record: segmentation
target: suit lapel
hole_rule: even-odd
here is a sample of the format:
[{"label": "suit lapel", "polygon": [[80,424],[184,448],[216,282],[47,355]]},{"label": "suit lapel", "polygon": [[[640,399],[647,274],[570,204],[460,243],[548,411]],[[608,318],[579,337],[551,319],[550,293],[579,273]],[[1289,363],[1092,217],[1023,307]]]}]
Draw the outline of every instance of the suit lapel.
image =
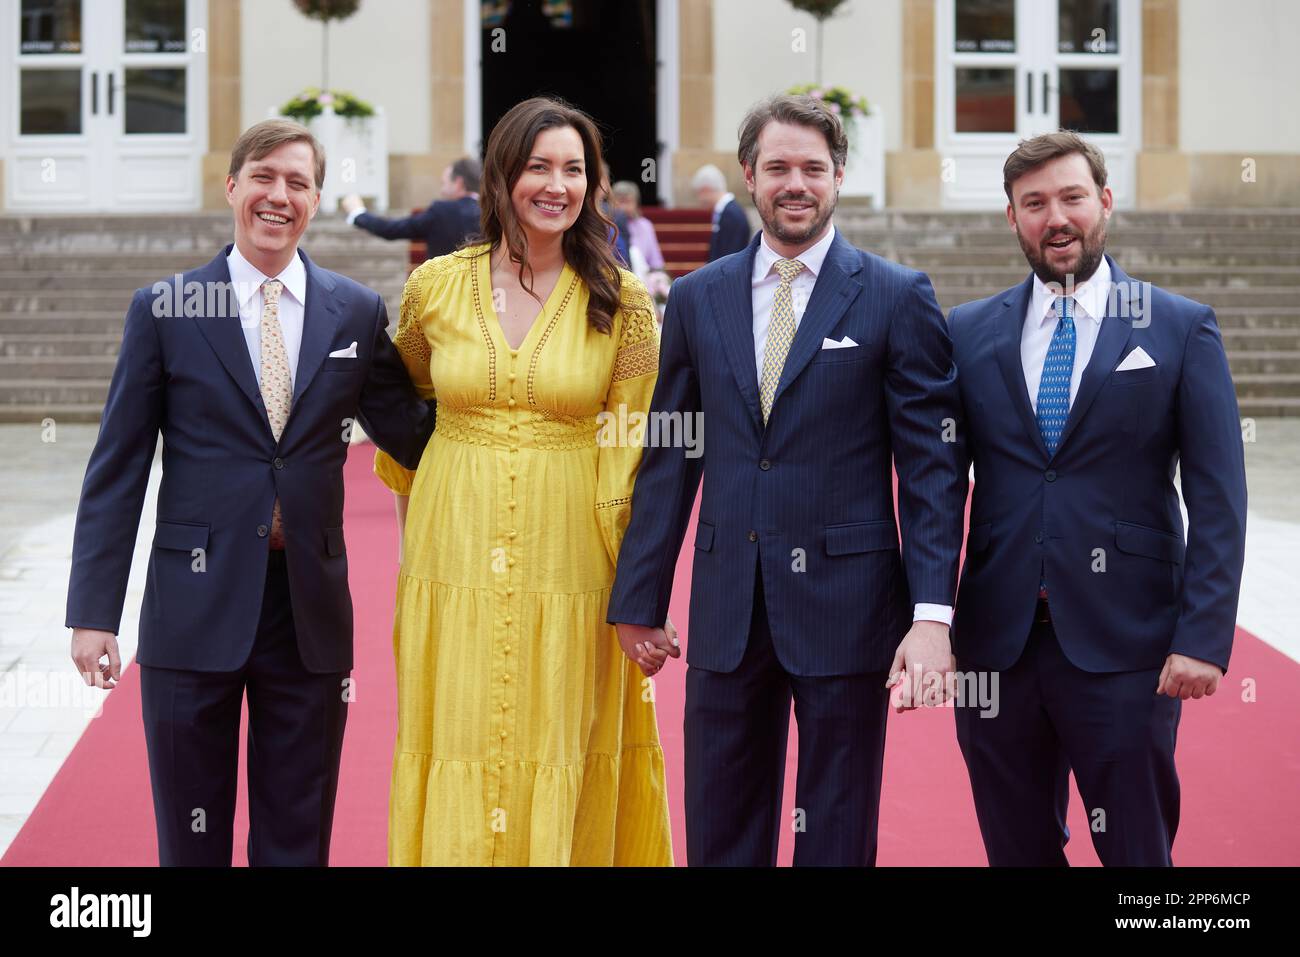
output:
[{"label": "suit lapel", "polygon": [[757,234],[751,241],[744,255],[731,256],[723,263],[721,273],[709,285],[709,294],[717,321],[722,345],[744,401],[759,430],[763,425],[759,396],[753,332],[752,279],[753,264],[760,239]]},{"label": "suit lapel", "polygon": [[319,370],[335,337],[340,318],[339,302],[334,294],[335,284],[332,277],[314,265],[305,252],[299,249],[306,268],[307,279],[302,338],[295,376],[295,387],[290,418],[307,388]]},{"label": "suit lapel", "polygon": [[[1127,308],[1119,308],[1119,296],[1108,295],[1105,313],[1092,354],[1081,378],[1080,385],[1066,421],[1058,446],[1058,455],[1115,367],[1131,336],[1132,325]],[[1112,288],[1129,288],[1129,279],[1107,255],[1107,261],[1110,266]]]},{"label": "suit lapel", "polygon": [[1032,296],[1033,274],[1008,297],[1003,300],[1003,311],[996,319],[996,348],[998,363],[1013,405],[1030,440],[1046,462],[1049,456],[1028,395],[1021,355],[1021,343],[1024,323]]},{"label": "suit lapel", "polygon": [[[204,291],[205,301],[215,306],[216,315],[206,312],[196,319],[195,324],[233,380],[266,422],[265,411],[261,404],[260,392],[240,320],[237,295],[232,286],[227,260],[231,248],[229,244],[214,260],[194,273],[191,281],[199,283]],[[210,295],[208,290],[221,290]]]},{"label": "suit lapel", "polygon": [[790,347],[773,400],[773,409],[783,392],[818,352],[826,335],[838,322],[862,288],[862,283],[856,277],[862,268],[862,257],[843,237],[841,232],[837,229]]}]

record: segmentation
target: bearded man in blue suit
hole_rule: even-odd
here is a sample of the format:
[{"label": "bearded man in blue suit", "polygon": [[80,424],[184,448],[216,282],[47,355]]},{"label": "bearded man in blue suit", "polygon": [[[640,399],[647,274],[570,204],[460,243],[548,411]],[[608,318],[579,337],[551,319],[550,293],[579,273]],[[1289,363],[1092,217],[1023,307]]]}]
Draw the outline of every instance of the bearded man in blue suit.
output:
[{"label": "bearded man in blue suit", "polygon": [[[890,676],[944,674],[952,664],[948,637],[967,484],[954,441],[958,399],[949,337],[927,277],[855,248],[831,224],[848,146],[839,119],[812,97],[778,96],[757,105],[742,123],[738,155],[764,228],[746,247],[678,280],[668,301],[652,415],[703,421],[704,454],[673,446],[645,448],[608,611],[624,649],[653,674],[676,649],[664,628],[677,556],[702,476],[704,487],[694,545],[684,731],[687,851],[689,864],[768,865],[775,863],[791,699],[799,728],[795,864],[874,864]],[[915,704],[913,684],[903,682],[899,703]],[[895,466],[901,522],[895,520]]]},{"label": "bearded man in blue suit", "polygon": [[[960,673],[998,672],[999,702],[992,714],[958,706],[957,728],[991,865],[1065,865],[1068,778],[1072,769],[1087,811],[1093,844],[1105,865],[1168,865],[1179,816],[1179,786],[1173,756],[1182,700],[1213,694],[1229,663],[1244,556],[1246,487],[1238,405],[1213,309],[1131,278],[1103,251],[1113,200],[1101,151],[1072,132],[1057,132],[1022,142],[1003,167],[1008,220],[1033,271],[1024,282],[993,297],[954,308],[950,320],[964,413],[961,447],[974,465],[974,494],[953,636]],[[1176,473],[1190,521],[1185,544]]]}]

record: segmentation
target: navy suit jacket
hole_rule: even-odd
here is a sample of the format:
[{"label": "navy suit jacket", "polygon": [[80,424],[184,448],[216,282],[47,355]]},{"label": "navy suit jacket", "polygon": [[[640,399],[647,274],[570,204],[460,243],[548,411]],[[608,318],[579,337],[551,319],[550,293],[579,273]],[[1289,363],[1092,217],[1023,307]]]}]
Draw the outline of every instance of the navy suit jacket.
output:
[{"label": "navy suit jacket", "polygon": [[[912,602],[953,603],[967,482],[952,434],[960,406],[947,330],[927,276],[854,248],[837,232],[791,344],[766,428],[762,420],[753,333],[751,277],[759,236],[746,249],[683,277],[672,286],[662,334],[660,370],[650,415],[699,416],[705,437],[702,457],[689,458],[684,448],[647,447],[635,482],[630,523],[622,546],[607,620],[660,627],[667,614],[674,569],[701,476],[704,487],[695,542],[687,661],[693,666],[726,673],[740,665],[748,640],[758,564],[776,654],[789,673],[814,677],[884,671],[912,621]],[[901,557],[892,486],[897,466],[903,548]],[[822,349],[824,337],[857,341],[857,347]]]},{"label": "navy suit jacket", "polygon": [[480,228],[480,203],[470,195],[456,200],[436,200],[425,209],[405,218],[389,219],[366,212],[357,216],[353,224],[383,239],[424,240],[428,259],[448,254],[457,249],[470,237],[478,233]]},{"label": "navy suit jacket", "polygon": [[733,199],[722,210],[711,234],[709,253],[709,261],[713,262],[723,257],[746,249],[753,235],[749,221],[742,206],[737,200]]},{"label": "navy suit jacket", "polygon": [[[318,267],[300,250],[307,274],[306,309],[291,412],[278,444],[272,433],[239,319],[226,261],[229,245],[212,262],[179,277],[175,277],[134,293],[99,433],[85,476],[77,515],[66,626],[118,632],[139,519],[159,433],[163,439],[163,473],[140,622],[137,660],[143,665],[201,671],[237,671],[249,657],[261,613],[273,503],[280,499],[293,612],[301,660],[309,671],[328,674],[352,668],[352,614],[343,528],[343,474],[352,418],[359,418],[369,436],[405,466],[415,468],[434,426],[434,406],[418,398],[386,329],[388,320],[381,296],[351,280]],[[357,358],[327,357],[355,342]],[[198,292],[187,315],[174,308],[192,292]]]},{"label": "navy suit jacket", "polygon": [[[963,449],[973,459],[975,478],[968,543],[954,622],[955,652],[961,669],[1007,669],[1019,658],[1029,635],[1042,573],[1046,582],[1055,632],[1066,656],[1080,669],[1096,673],[1160,668],[1170,652],[1228,667],[1244,558],[1246,487],[1239,411],[1223,345],[1212,308],[1157,288],[1135,283],[1109,258],[1115,290],[1055,454],[1048,455],[1029,400],[1020,357],[1022,329],[1032,292],[1033,278],[996,296],[956,307],[949,316],[964,408]],[[1113,371],[1138,346],[1156,365],[1132,371]],[[1186,544],[1174,475],[1179,467],[1190,528]]]}]

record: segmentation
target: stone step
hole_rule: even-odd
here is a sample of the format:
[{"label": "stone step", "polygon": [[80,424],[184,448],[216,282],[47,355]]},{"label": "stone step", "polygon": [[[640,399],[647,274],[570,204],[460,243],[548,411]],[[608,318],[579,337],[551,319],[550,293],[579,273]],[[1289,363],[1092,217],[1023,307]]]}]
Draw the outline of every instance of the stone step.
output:
[{"label": "stone step", "polygon": [[120,346],[120,335],[113,333],[91,333],[81,334],[64,332],[20,333],[5,333],[0,324],[0,357],[102,356],[116,357]]},{"label": "stone step", "polygon": [[72,403],[37,405],[5,404],[0,400],[0,423],[26,423],[38,425],[48,418],[58,423],[97,423],[102,419],[103,402],[102,398],[98,401],[78,404]]},{"label": "stone step", "polygon": [[40,410],[51,406],[103,404],[108,391],[109,378],[68,380],[33,377],[11,378],[7,375],[0,378],[0,406],[21,406],[34,410]]},{"label": "stone step", "polygon": [[1244,418],[1300,417],[1300,398],[1290,397],[1278,397],[1273,399],[1255,398],[1239,398],[1239,414]]},{"label": "stone step", "polygon": [[1239,399],[1272,399],[1284,397],[1300,399],[1300,370],[1286,373],[1258,372],[1234,374],[1233,379]]},{"label": "stone step", "polygon": [[1234,380],[1240,375],[1260,375],[1264,374],[1283,375],[1300,372],[1300,350],[1252,350],[1234,351],[1229,353],[1229,364]]}]

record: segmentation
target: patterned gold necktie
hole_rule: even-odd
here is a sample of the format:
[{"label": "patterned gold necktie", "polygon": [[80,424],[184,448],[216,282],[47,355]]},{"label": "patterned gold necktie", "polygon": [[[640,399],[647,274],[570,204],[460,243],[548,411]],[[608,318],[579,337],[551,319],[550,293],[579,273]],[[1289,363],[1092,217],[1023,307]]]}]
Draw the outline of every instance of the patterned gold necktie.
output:
[{"label": "patterned gold necktie", "polygon": [[798,260],[779,259],[775,264],[780,280],[774,296],[763,359],[762,373],[760,383],[760,400],[764,424],[768,421],[783,367],[795,333],[795,318],[792,294],[792,281],[804,268],[804,264]]},{"label": "patterned gold necktie", "polygon": [[[292,383],[287,354],[279,318],[279,298],[284,285],[276,280],[269,280],[262,285],[264,301],[260,331],[260,390],[274,437],[278,443],[285,428],[292,401]],[[277,497],[274,504],[269,543],[271,549],[280,550],[285,547],[281,516],[280,503]]]}]

